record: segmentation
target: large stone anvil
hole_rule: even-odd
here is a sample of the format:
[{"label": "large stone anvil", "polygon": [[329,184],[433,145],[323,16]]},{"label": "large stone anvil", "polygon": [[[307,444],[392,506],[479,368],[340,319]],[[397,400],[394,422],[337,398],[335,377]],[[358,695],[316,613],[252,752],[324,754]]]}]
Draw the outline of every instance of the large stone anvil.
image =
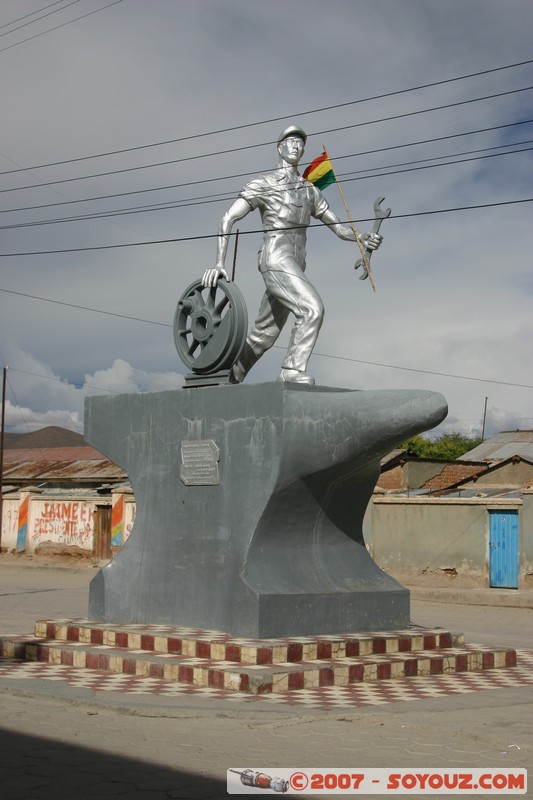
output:
[{"label": "large stone anvil", "polygon": [[121,550],[95,577],[90,585],[89,617],[106,622],[163,624],[223,632],[243,638],[268,638],[400,629],[409,626],[409,592],[375,565],[365,547],[362,531],[363,516],[379,474],[381,458],[404,439],[437,425],[448,413],[443,396],[427,391],[352,391],[276,382],[260,384],[195,388],[157,393],[94,397],[86,400],[86,437],[91,444],[127,471],[136,496],[137,512],[133,532]]}]

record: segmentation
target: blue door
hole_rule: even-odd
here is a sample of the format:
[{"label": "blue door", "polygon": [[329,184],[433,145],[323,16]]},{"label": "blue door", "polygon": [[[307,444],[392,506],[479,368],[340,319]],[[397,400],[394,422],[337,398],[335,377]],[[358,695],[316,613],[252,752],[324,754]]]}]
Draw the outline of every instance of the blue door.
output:
[{"label": "blue door", "polygon": [[489,510],[490,526],[489,550],[490,554],[490,586],[502,588],[518,588],[518,569],[519,565],[518,552],[518,511],[501,511]]}]

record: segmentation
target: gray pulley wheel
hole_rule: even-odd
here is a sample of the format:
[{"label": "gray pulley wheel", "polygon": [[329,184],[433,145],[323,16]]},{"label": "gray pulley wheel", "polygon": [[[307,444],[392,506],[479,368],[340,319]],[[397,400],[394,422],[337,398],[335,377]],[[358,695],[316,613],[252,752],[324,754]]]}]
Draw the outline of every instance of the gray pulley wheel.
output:
[{"label": "gray pulley wheel", "polygon": [[225,369],[229,370],[237,360],[243,348],[247,332],[247,311],[243,296],[234,283],[221,279],[214,288],[206,288],[199,279],[191,284],[178,301],[174,322],[174,340],[179,355],[185,365],[199,375],[206,375]]}]

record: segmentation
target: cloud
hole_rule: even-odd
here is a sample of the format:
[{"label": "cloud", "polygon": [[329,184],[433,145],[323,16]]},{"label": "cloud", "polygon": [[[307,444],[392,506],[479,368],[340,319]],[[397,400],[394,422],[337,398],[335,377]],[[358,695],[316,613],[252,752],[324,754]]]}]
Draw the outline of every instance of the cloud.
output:
[{"label": "cloud", "polygon": [[11,432],[18,433],[26,433],[33,430],[49,426],[58,426],[78,432],[82,432],[83,424],[78,413],[65,410],[49,410],[41,413],[33,411],[31,408],[14,405],[9,399],[6,400],[5,419],[6,428]]},{"label": "cloud", "polygon": [[130,364],[122,359],[115,359],[111,367],[103,370],[98,370],[92,375],[86,375],[84,389],[88,391],[94,390],[99,392],[106,391],[114,393],[128,393],[173,390],[183,387],[183,377],[177,373],[169,372],[158,372],[150,373],[144,370],[136,369]]},{"label": "cloud", "polygon": [[[11,381],[20,405],[40,417],[59,409],[81,418],[84,392],[155,391],[181,386],[183,368],[174,348],[171,326],[178,297],[215,260],[217,227],[229,202],[210,195],[235,195],[246,176],[274,166],[276,134],[290,121],[298,121],[309,134],[306,158],[314,158],[325,143],[339,172],[375,170],[343,183],[348,205],[362,230],[372,226],[374,198],[384,195],[394,215],[383,224],[384,247],[372,258],[377,295],[352,270],[358,252],[323,228],[309,232],[308,275],[324,299],[326,319],[310,365],[319,383],[356,388],[425,388],[444,393],[451,411],[445,424],[469,430],[480,424],[486,395],[492,424],[531,425],[531,312],[531,204],[432,214],[438,210],[529,198],[532,152],[422,169],[414,163],[389,176],[393,164],[494,147],[533,138],[533,125],[514,125],[527,118],[528,91],[474,103],[473,99],[531,85],[531,65],[411,91],[405,89],[527,60],[530,55],[533,7],[529,0],[512,0],[513,13],[499,0],[449,0],[445,3],[422,3],[417,0],[329,1],[326,14],[319,0],[273,0],[267,5],[240,0],[181,2],[158,0],[156,11],[144,3],[126,2],[0,54],[12,78],[5,86],[0,171],[7,172],[17,164],[33,169],[4,175],[0,201],[0,225],[22,225],[89,211],[108,212],[140,205],[205,197],[206,204],[96,220],[3,229],[0,253],[73,249],[66,253],[0,259],[0,287],[69,304],[73,307],[2,293],[0,359],[12,367]],[[257,266],[261,222],[256,212],[241,222],[236,277],[253,321],[264,288]],[[255,382],[275,379],[284,353],[275,348],[258,363],[248,379]],[[21,0],[4,0],[0,25],[26,12]],[[416,145],[407,144],[499,125],[510,127]],[[334,185],[325,192],[332,208],[343,219],[346,213]],[[35,165],[86,156],[87,160],[40,168]],[[80,201],[72,205],[33,208],[65,200]],[[181,239],[143,246],[141,241]]]},{"label": "cloud", "polygon": [[82,384],[76,386],[58,375],[46,364],[41,363],[24,351],[13,349],[11,354],[18,367],[7,371],[6,429],[15,432],[23,432],[50,425],[57,425],[81,432],[83,428],[84,397],[93,394],[152,392],[177,389],[183,386],[183,376],[173,372],[149,372],[135,368],[123,359],[116,359],[110,367],[86,375]]}]

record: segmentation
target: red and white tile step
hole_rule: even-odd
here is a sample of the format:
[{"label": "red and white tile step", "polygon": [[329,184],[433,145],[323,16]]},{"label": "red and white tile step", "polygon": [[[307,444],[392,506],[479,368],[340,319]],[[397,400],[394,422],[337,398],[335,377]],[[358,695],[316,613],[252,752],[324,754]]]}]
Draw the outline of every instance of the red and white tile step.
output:
[{"label": "red and white tile step", "polygon": [[68,685],[72,690],[97,694],[102,692],[134,697],[140,695],[148,697],[178,698],[192,695],[198,698],[221,700],[231,703],[252,703],[256,702],[303,707],[309,710],[323,710],[370,707],[402,702],[466,694],[498,689],[516,688],[533,685],[533,652],[517,651],[517,667],[506,669],[493,669],[472,673],[466,672],[444,675],[357,683],[342,687],[321,687],[312,689],[257,695],[178,683],[158,679],[43,663],[19,661],[10,658],[0,659],[0,679],[21,685],[28,681]]},{"label": "red and white tile step", "polygon": [[76,620],[37,621],[34,636],[0,636],[0,656],[24,660],[176,682],[193,686],[256,694],[264,694],[329,687],[344,687],[363,682],[474,672],[516,666],[516,652],[512,649],[465,645],[463,636],[443,630],[414,629],[390,632],[265,640],[253,640],[234,638],[220,632],[152,625],[115,625]]}]

